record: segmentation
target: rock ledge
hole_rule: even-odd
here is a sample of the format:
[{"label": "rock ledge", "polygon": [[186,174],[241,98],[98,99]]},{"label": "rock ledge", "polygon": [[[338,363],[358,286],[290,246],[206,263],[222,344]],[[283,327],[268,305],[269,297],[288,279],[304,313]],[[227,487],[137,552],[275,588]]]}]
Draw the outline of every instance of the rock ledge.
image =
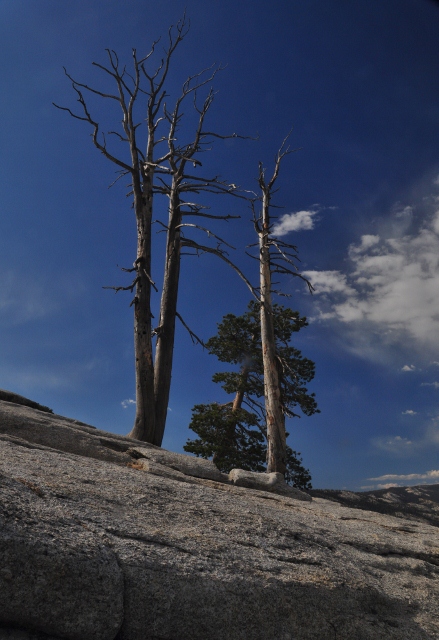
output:
[{"label": "rock ledge", "polygon": [[354,508],[315,495],[311,502],[284,491],[277,478],[264,478],[265,491],[246,473],[235,470],[229,479],[204,461],[147,445],[22,404],[0,400],[0,640],[242,640],[432,640],[439,637],[439,529],[423,521]]}]

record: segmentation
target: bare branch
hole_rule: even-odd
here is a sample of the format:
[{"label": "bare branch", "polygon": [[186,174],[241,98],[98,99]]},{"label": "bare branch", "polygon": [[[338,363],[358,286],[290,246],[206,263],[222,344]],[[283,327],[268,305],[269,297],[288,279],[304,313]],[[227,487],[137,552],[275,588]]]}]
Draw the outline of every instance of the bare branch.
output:
[{"label": "bare branch", "polygon": [[117,172],[120,174],[108,187],[108,189],[109,189],[115,185],[122,177],[126,176],[129,172],[126,170],[122,170]]},{"label": "bare branch", "polygon": [[114,135],[119,138],[122,142],[129,142],[128,138],[123,137],[119,132],[114,131],[110,131],[109,130],[108,135]]},{"label": "bare branch", "polygon": [[201,253],[210,253],[217,256],[224,261],[235,270],[235,271],[241,278],[245,283],[251,292],[254,297],[259,300],[257,293],[257,291],[251,284],[238,267],[231,261],[227,258],[223,251],[209,247],[201,245],[189,239],[184,239],[181,244],[182,246],[189,247],[195,250],[197,256]]},{"label": "bare branch", "polygon": [[315,291],[315,289],[309,280],[299,273],[288,268],[288,267],[281,265],[275,265],[271,272],[286,275],[291,275],[299,278],[305,282],[311,294]]},{"label": "bare branch", "polygon": [[267,244],[270,246],[274,246],[280,255],[281,256],[271,256],[271,259],[283,259],[288,263],[296,267],[294,260],[301,262],[297,254],[289,254],[286,252],[284,252],[278,242],[272,239],[270,239]]},{"label": "bare branch", "polygon": [[266,183],[265,176],[265,170],[261,162],[259,162],[259,169],[258,182],[261,189],[265,194],[270,196],[274,195],[273,187],[278,177],[281,163],[283,158],[288,155],[301,149],[300,148],[292,149],[286,144],[291,134],[293,129],[291,129],[283,140],[275,158],[275,164],[272,176],[270,180]]},{"label": "bare branch", "polygon": [[196,228],[200,230],[205,232],[208,236],[209,237],[211,236],[217,239],[220,243],[225,245],[232,249],[237,249],[231,245],[225,241],[225,240],[218,236],[210,230],[201,226],[196,224],[187,223],[183,223],[181,224],[176,226],[176,228],[189,227]]},{"label": "bare branch", "polygon": [[111,286],[104,286],[101,288],[106,289],[110,289],[115,291],[115,293],[119,292],[120,291],[130,291],[132,292],[135,287],[140,280],[140,276],[137,276],[133,282],[132,283],[132,284],[125,287],[121,286],[117,287]]},{"label": "bare branch", "polygon": [[249,257],[257,261],[258,263],[260,260],[260,258],[255,256],[253,256],[249,253],[246,251],[245,250],[245,254]]},{"label": "bare branch", "polygon": [[128,268],[120,267],[118,264],[117,266],[124,272],[131,273],[135,271],[137,271],[137,267],[135,264],[132,268]]},{"label": "bare branch", "polygon": [[203,131],[202,134],[203,136],[207,137],[209,136],[225,140],[228,139],[236,139],[247,140],[258,141],[260,137],[257,134],[257,137],[248,136],[244,136],[239,134],[234,133],[226,135],[219,134],[214,132],[207,131]]},{"label": "bare branch", "polygon": [[155,223],[159,224],[163,227],[165,228],[163,229],[167,231],[169,229],[168,225],[165,224],[161,221],[157,219],[152,222]]},{"label": "bare branch", "polygon": [[141,266],[144,261],[144,257],[140,255],[135,261],[133,267],[139,272],[141,270],[146,277],[153,288],[158,292],[158,290],[154,282],[149,274],[143,266]]},{"label": "bare branch", "polygon": [[224,220],[228,221],[230,219],[238,219],[242,216],[236,216],[228,214],[226,215],[219,215],[209,214],[202,212],[189,211],[187,212],[182,212],[183,217],[184,216],[196,216],[208,218],[213,219]]},{"label": "bare branch", "polygon": [[193,343],[194,344],[200,344],[203,348],[207,348],[204,342],[193,332],[185,322],[182,317],[178,312],[176,312],[176,316],[189,333],[190,336]]},{"label": "bare branch", "polygon": [[[100,96],[106,98],[113,99],[117,101],[119,100],[118,96],[110,94],[105,93],[88,86],[87,84],[80,83],[73,79],[67,71],[65,67],[63,67],[65,74],[75,87],[81,87],[92,93]],[[112,75],[105,67],[100,67]],[[102,66],[95,63],[91,63],[96,66]]]},{"label": "bare branch", "polygon": [[59,106],[53,102],[54,106],[62,110],[69,112],[72,117],[89,122],[93,127],[92,139],[95,146],[110,160],[128,172],[133,173],[133,168],[128,165],[114,156],[107,150],[105,140],[103,144],[99,142],[98,138],[99,130],[99,123],[93,120],[88,110],[85,100],[81,91],[77,87],[77,83],[72,80],[72,86],[78,96],[78,101],[81,105],[85,115],[85,117],[76,115],[68,108]]}]

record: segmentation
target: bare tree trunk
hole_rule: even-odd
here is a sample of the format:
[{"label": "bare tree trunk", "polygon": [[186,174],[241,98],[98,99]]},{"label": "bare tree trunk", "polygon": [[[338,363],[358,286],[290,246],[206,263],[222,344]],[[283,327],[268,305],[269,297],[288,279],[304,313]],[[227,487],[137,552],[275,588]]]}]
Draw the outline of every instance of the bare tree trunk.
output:
[{"label": "bare tree trunk", "polygon": [[135,264],[137,273],[136,284],[136,294],[134,300],[134,336],[135,358],[136,395],[136,413],[134,425],[129,437],[148,442],[153,442],[155,427],[154,398],[154,367],[153,363],[151,315],[150,307],[151,293],[151,233],[153,194],[153,173],[151,169],[145,175],[142,188],[136,175],[133,181],[134,202],[137,224],[137,258]]},{"label": "bare tree trunk", "polygon": [[[187,211],[181,212],[183,194],[204,192],[219,194],[236,194],[237,186],[220,180],[218,176],[204,177],[185,173],[186,162],[190,162],[194,168],[202,165],[194,156],[211,145],[212,138],[241,138],[235,134],[226,136],[203,130],[204,120],[214,98],[214,90],[210,89],[201,106],[197,102],[197,91],[213,80],[220,67],[206,69],[187,78],[171,112],[166,106],[164,84],[168,75],[171,59],[177,47],[187,34],[189,27],[185,15],[170,29],[164,56],[155,71],[149,72],[146,63],[154,53],[158,41],[154,42],[149,53],[140,60],[133,49],[133,74],[129,73],[114,51],[107,50],[109,64],[92,63],[114,79],[117,90],[114,94],[77,82],[65,71],[77,96],[80,107],[79,115],[67,107],[56,106],[76,119],[89,123],[93,127],[92,142],[101,153],[118,167],[119,178],[130,175],[137,229],[137,256],[132,268],[121,270],[135,273],[134,281],[128,286],[105,287],[116,291],[135,291],[134,304],[134,330],[136,397],[136,417],[129,437],[161,445],[165,426],[170,389],[174,345],[181,249],[182,245],[189,247],[195,256],[207,252],[218,256],[234,268],[252,290],[251,285],[237,267],[226,257],[225,242],[209,230],[195,223],[182,224],[182,215],[226,220],[240,216],[210,214],[205,211],[208,207],[186,201]],[[155,331],[157,339],[155,364],[152,343],[151,287],[156,288],[151,278],[151,232],[154,193],[169,196],[169,220],[164,280],[161,301],[159,326]],[[116,101],[122,110],[122,132],[108,131],[108,137],[113,136],[128,145],[131,158],[130,164],[113,154],[107,146],[107,138],[100,130],[99,122],[92,117],[84,96],[88,93]],[[193,96],[198,119],[193,142],[180,143],[177,133],[183,114],[181,110],[183,103],[189,96]],[[136,141],[136,132],[142,123],[134,115],[136,101],[146,95],[146,153],[142,151]],[[216,247],[204,246],[189,238],[182,239],[181,226],[199,229],[218,241]],[[201,342],[179,316],[193,339]],[[163,135],[162,124],[170,126],[168,134]],[[168,149],[161,147],[167,142]]]},{"label": "bare tree trunk", "polygon": [[270,226],[269,211],[270,190],[264,190],[262,204],[262,227],[259,236],[260,258],[260,282],[261,304],[260,314],[261,328],[261,337],[264,374],[264,387],[268,446],[267,451],[267,472],[279,472],[284,474],[286,470],[286,451],[285,418],[282,412],[276,354],[273,311],[271,296],[271,271],[269,241],[269,230]]},{"label": "bare tree trunk", "polygon": [[182,216],[181,211],[181,205],[177,186],[173,185],[170,195],[169,214],[164,280],[161,299],[159,326],[156,330],[157,338],[154,373],[155,421],[155,432],[153,444],[161,447],[165,428],[170,391],[175,333],[175,321],[176,317],[180,268],[181,236],[180,228]]}]

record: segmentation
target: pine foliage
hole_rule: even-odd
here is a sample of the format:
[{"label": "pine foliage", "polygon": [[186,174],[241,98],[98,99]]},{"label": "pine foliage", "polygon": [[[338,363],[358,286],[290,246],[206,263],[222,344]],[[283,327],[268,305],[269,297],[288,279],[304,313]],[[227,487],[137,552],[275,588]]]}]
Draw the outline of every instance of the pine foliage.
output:
[{"label": "pine foliage", "polygon": [[[267,447],[264,405],[264,380],[258,302],[250,301],[247,312],[241,316],[227,314],[218,326],[218,333],[206,343],[209,352],[217,356],[220,361],[240,366],[238,371],[216,373],[212,380],[220,384],[226,393],[235,395],[235,401],[221,405],[217,403],[194,405],[190,428],[198,435],[197,439],[187,441],[183,449],[200,457],[211,459],[221,471],[228,472],[233,468],[265,472]],[[315,371],[314,363],[289,344],[292,334],[307,326],[306,318],[281,305],[274,305],[275,334],[282,407],[284,414],[289,417],[298,416],[297,409],[309,416],[319,411],[313,393],[309,393],[305,385],[313,379]],[[301,489],[311,489],[311,477],[309,471],[303,467],[299,453],[287,446],[287,462],[286,481]]]}]

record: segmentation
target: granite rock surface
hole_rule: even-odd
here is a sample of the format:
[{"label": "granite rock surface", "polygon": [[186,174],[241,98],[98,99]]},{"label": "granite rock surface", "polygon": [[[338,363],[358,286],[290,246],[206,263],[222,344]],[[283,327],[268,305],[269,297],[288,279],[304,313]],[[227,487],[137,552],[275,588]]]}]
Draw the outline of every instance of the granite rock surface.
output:
[{"label": "granite rock surface", "polygon": [[439,639],[439,529],[428,522],[357,508],[317,496],[308,502],[286,494],[234,485],[225,478],[212,479],[203,460],[198,475],[189,475],[194,458],[185,463],[178,455],[20,404],[0,400],[0,640],[373,640],[377,639],[426,640]]},{"label": "granite rock surface", "polygon": [[313,496],[337,502],[343,505],[357,509],[376,512],[434,525],[439,527],[439,484],[404,487],[396,487],[364,492],[355,492],[339,490],[312,490],[308,492]]}]

